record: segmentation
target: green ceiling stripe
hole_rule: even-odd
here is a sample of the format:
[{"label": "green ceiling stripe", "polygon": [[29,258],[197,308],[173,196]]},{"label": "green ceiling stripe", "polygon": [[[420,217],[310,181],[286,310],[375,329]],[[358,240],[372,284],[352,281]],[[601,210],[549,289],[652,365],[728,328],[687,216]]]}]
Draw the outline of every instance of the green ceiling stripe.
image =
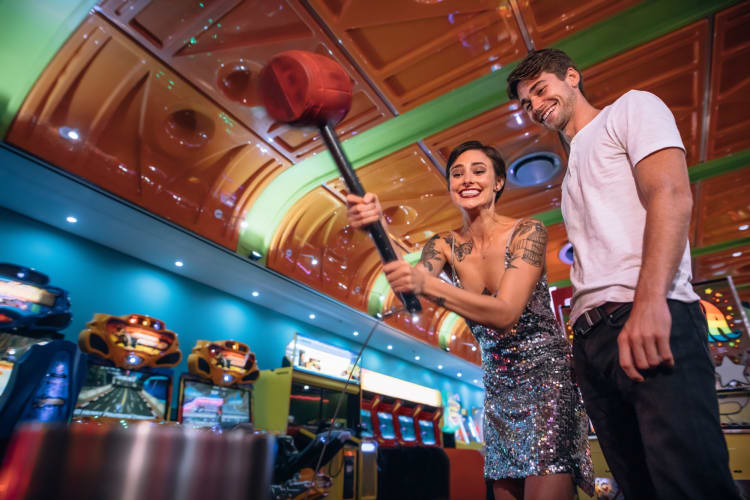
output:
[{"label": "green ceiling stripe", "polygon": [[[372,285],[368,299],[368,314],[375,316],[383,311],[384,300],[390,290],[390,287],[385,277],[384,273],[381,272]],[[418,262],[421,257],[421,250],[410,253],[403,256],[403,259],[413,266]]]},{"label": "green ceiling stripe", "polygon": [[6,77],[0,79],[0,138],[4,137],[11,123],[21,106],[26,96],[45,68],[63,44],[86,17],[89,11],[99,0],[36,0],[32,1],[8,0],[0,3],[0,67]]},{"label": "green ceiling stripe", "polygon": [[750,165],[750,149],[735,153],[688,168],[689,177],[691,182],[696,182],[727,173]]},{"label": "green ceiling stripe", "polygon": [[712,245],[692,249],[691,253],[692,257],[698,257],[723,251],[745,245],[750,245],[750,237],[743,238],[722,242]]},{"label": "green ceiling stripe", "polygon": [[[355,168],[363,166],[436,133],[469,119],[506,102],[505,79],[516,63],[512,63],[499,70],[484,76],[428,102],[344,142],[343,147]],[[738,2],[740,0],[649,0],[571,36],[555,44],[568,52],[581,68],[585,68],[626,50],[658,37]],[[283,172],[267,186],[248,212],[245,220],[246,228],[241,232],[237,251],[246,256],[254,250],[265,257],[271,241],[281,221],[290,208],[306,194],[321,183],[337,176],[337,172],[329,153],[323,153],[299,163]]]},{"label": "green ceiling stripe", "polygon": [[455,325],[458,321],[463,321],[462,317],[454,312],[450,312],[445,317],[441,323],[438,330],[438,338],[439,346],[443,349],[448,349],[452,339],[452,332]]},{"label": "green ceiling stripe", "polygon": [[[721,158],[716,159],[693,166],[688,169],[690,182],[692,183],[718,176],[745,167],[750,166],[750,149],[731,154]],[[548,211],[539,213],[532,216],[548,226],[564,222],[560,208],[556,208]]]},{"label": "green ceiling stripe", "polygon": [[573,285],[572,284],[570,280],[571,279],[566,279],[548,283],[549,287],[553,287],[562,288]]},{"label": "green ceiling stripe", "polygon": [[750,288],[750,283],[746,283],[744,284],[737,285],[734,287],[738,290],[740,290]]}]

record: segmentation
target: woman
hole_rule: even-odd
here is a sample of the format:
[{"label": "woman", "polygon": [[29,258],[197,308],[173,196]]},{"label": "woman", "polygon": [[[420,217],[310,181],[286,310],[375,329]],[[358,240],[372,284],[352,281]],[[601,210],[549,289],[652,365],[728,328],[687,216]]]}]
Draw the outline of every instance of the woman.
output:
[{"label": "woman", "polygon": [[[485,391],[485,478],[492,480],[496,499],[572,499],[575,494],[574,483],[593,495],[592,469],[587,437],[588,422],[579,391],[573,380],[569,346],[552,313],[544,268],[548,233],[542,223],[533,219],[514,219],[496,214],[495,205],[505,185],[505,164],[495,149],[475,140],[459,145],[450,155],[446,170],[451,200],[462,212],[464,224],[460,230],[436,235],[424,245],[420,262],[414,268],[401,259],[384,265],[386,276],[394,292],[412,291],[464,317],[481,348]],[[348,195],[348,214],[351,225],[359,229],[383,217],[377,197],[369,193],[363,197]],[[446,265],[453,284],[446,283],[437,277]]]}]

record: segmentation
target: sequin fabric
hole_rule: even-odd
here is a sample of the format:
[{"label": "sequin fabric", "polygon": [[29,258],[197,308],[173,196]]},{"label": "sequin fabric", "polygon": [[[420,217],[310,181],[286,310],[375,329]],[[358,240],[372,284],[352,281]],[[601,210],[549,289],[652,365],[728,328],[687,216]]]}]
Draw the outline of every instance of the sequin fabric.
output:
[{"label": "sequin fabric", "polygon": [[[537,283],[529,301],[514,328],[508,331],[501,331],[466,320],[481,349],[485,398],[484,434],[485,442],[485,463],[484,474],[487,479],[516,478],[562,473],[572,474],[575,483],[589,495],[593,495],[593,471],[588,440],[588,418],[584,409],[581,394],[573,378],[570,346],[558,324],[551,309],[547,281],[545,274]],[[509,266],[511,253],[506,245],[505,268]],[[452,274],[454,285],[461,287],[461,283],[454,270]]]}]

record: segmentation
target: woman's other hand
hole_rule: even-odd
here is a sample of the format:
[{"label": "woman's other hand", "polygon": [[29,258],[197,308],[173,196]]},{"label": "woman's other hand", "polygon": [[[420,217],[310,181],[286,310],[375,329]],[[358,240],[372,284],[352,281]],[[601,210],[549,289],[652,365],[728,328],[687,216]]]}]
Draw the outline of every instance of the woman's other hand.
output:
[{"label": "woman's other hand", "polygon": [[356,229],[361,229],[381,219],[382,215],[382,208],[376,195],[372,193],[367,193],[362,197],[352,194],[346,195],[347,207],[347,216],[350,225]]},{"label": "woman's other hand", "polygon": [[413,267],[407,262],[401,259],[384,264],[383,269],[386,277],[393,291],[398,293],[411,292],[417,294],[421,294],[424,288],[424,284],[428,274],[425,268],[419,265]]}]

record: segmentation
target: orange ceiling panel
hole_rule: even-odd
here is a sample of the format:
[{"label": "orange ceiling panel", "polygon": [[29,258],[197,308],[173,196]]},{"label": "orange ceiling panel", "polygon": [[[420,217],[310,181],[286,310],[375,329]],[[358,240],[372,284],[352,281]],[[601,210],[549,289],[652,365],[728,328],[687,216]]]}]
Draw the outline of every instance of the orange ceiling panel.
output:
[{"label": "orange ceiling panel", "polygon": [[336,127],[342,140],[363,131],[393,116],[375,92],[363,79],[297,0],[218,0],[202,2],[176,2],[169,0],[106,0],[96,9],[225,109],[235,118],[265,140],[294,163],[325,148],[315,130],[300,130],[273,121],[261,106],[257,90],[257,76],[269,59],[279,52],[295,49],[317,52],[334,58],[344,67],[354,82],[353,104],[346,120]]},{"label": "orange ceiling panel", "polygon": [[387,0],[351,2],[336,0],[309,0],[310,4],[359,65],[398,111],[403,112],[490,72],[496,67],[518,59],[527,52],[514,15],[507,1],[489,0],[446,0],[438,2],[406,0]]},{"label": "orange ceiling panel", "polygon": [[513,0],[517,4],[525,25],[535,48],[543,48],[577,31],[581,30],[637,4],[643,0],[593,0],[574,2],[566,2],[558,0]]},{"label": "orange ceiling panel", "polygon": [[98,15],[89,16],[58,53],[34,86],[12,125],[6,140],[109,191],[229,248],[236,248],[239,226],[245,212],[267,183],[290,164],[286,159],[269,148],[250,131],[234,120],[215,104]]},{"label": "orange ceiling panel", "polygon": [[693,277],[693,282],[703,281],[727,276],[731,276],[736,284],[750,283],[750,245],[746,245],[719,252],[698,257],[694,260]]},{"label": "orange ceiling panel", "polygon": [[[342,180],[336,179],[314,190],[297,203],[285,216],[269,248],[268,266],[356,307],[366,308],[367,298],[360,295],[369,291],[367,285],[381,270],[381,263],[371,240],[362,231],[352,231],[347,224]],[[460,214],[451,204],[444,179],[418,147],[411,146],[358,170],[358,175],[366,190],[378,194],[387,221],[389,232],[403,251],[408,253],[418,250],[434,233],[454,229],[461,224]],[[321,264],[315,270],[313,262]]]},{"label": "orange ceiling panel", "polygon": [[557,134],[532,122],[516,102],[510,102],[425,139],[424,143],[432,152],[434,157],[440,161],[441,167],[445,168],[449,154],[454,147],[468,140],[477,140],[497,148],[508,167],[516,159],[530,153],[543,152],[553,153],[560,158],[560,171],[541,185],[530,187],[522,187],[509,180],[499,201],[499,212],[504,213],[505,205],[548,189],[557,189],[564,175],[567,157]]},{"label": "orange ceiling panel", "polygon": [[546,270],[549,283],[570,279],[570,265],[561,260],[560,253],[568,242],[567,234],[563,223],[547,226],[548,234],[548,242],[546,256]]},{"label": "orange ceiling panel", "polygon": [[750,221],[750,166],[702,181],[699,186],[700,196],[697,205],[696,215],[698,219],[697,247],[706,246],[750,236]]},{"label": "orange ceiling panel", "polygon": [[596,107],[606,106],[630,89],[650,91],[660,97],[673,112],[686,149],[688,166],[699,163],[705,86],[708,51],[708,21],[703,20],[584,70],[584,87],[589,101]]},{"label": "orange ceiling panel", "polygon": [[718,13],[715,20],[711,83],[711,117],[709,127],[710,132],[708,142],[708,159],[713,159],[735,152],[750,148],[750,117],[748,113],[750,106],[750,74],[748,70],[750,58],[750,2],[742,2],[737,6]]}]

